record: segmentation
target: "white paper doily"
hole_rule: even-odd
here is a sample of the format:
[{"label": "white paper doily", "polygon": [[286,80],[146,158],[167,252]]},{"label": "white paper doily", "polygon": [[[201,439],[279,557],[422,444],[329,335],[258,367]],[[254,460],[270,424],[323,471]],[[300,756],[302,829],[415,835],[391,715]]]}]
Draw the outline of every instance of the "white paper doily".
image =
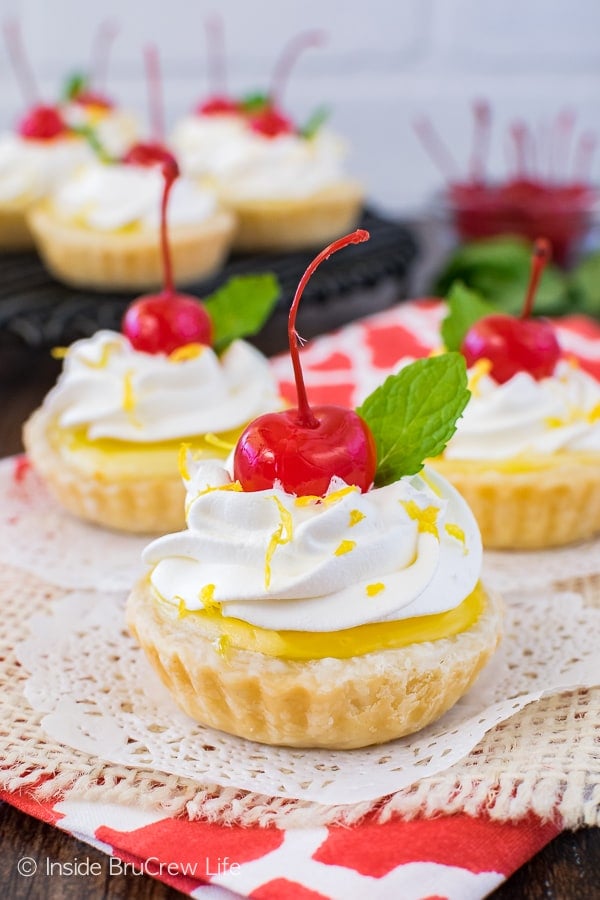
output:
[{"label": "white paper doily", "polygon": [[351,751],[295,750],[262,746],[199,726],[178,710],[143,655],[124,628],[124,595],[78,592],[63,599],[47,614],[31,618],[31,636],[17,648],[19,659],[30,673],[24,693],[34,708],[46,714],[42,726],[57,741],[114,763],[159,771],[265,794],[339,805],[376,799],[414,783],[421,778],[441,772],[470,752],[486,731],[542,695],[565,689],[598,684],[600,673],[597,660],[600,610],[585,608],[576,593],[514,595],[509,597],[505,635],[501,648],[472,690],[444,717],[415,736],[376,747]]},{"label": "white paper doily", "polygon": [[20,457],[0,460],[0,562],[20,568],[54,585],[68,589],[127,590],[144,571],[141,561],[141,551],[149,542],[148,536],[128,535],[85,523],[71,515],[60,506],[48,492],[43,482],[31,467],[20,468]]},{"label": "white paper doily", "polygon": [[483,580],[502,594],[518,590],[542,590],[548,585],[571,581],[575,578],[583,579],[600,575],[600,537],[596,539],[567,546],[538,551],[500,551],[494,552],[486,551],[484,555]]}]

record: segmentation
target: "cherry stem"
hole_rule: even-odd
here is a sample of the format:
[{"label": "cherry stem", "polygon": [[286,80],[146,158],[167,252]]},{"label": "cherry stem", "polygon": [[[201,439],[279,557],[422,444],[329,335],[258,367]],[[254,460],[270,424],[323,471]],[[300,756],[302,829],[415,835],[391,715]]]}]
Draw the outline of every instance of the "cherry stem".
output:
[{"label": "cherry stem", "polygon": [[310,263],[299,283],[290,309],[288,321],[288,338],[295,380],[298,404],[298,412],[297,421],[300,426],[308,428],[316,428],[319,423],[309,406],[300,360],[299,349],[299,336],[295,326],[297,312],[300,300],[307,283],[319,265],[337,251],[351,244],[362,243],[370,238],[369,232],[363,229],[359,229],[331,243]]},{"label": "cherry stem", "polygon": [[568,168],[568,164],[570,145],[575,121],[575,117],[572,110],[564,109],[558,116],[555,122],[554,129],[555,139],[551,142],[551,146],[554,150],[554,156],[552,169],[558,181],[562,181],[566,180],[566,173]]},{"label": "cherry stem", "polygon": [[521,319],[526,319],[530,317],[533,309],[534,298],[544,269],[551,257],[551,246],[549,241],[544,238],[538,238],[534,244],[531,267],[531,271],[529,283],[524,303]]},{"label": "cherry stem", "polygon": [[489,151],[491,127],[491,113],[489,104],[485,101],[477,101],[474,105],[474,124],[473,145],[470,164],[470,177],[475,182],[480,183],[485,180],[485,173]]},{"label": "cherry stem", "polygon": [[96,32],[93,43],[91,56],[90,75],[90,83],[102,89],[105,85],[107,76],[110,50],[113,42],[118,32],[118,27],[114,21],[110,20],[106,20],[99,25]]},{"label": "cherry stem", "polygon": [[222,18],[217,15],[212,15],[205,21],[205,28],[208,57],[207,61],[208,73],[209,93],[216,95],[227,95],[227,75],[224,26]]},{"label": "cherry stem", "polygon": [[22,94],[27,104],[32,105],[39,103],[39,92],[33,71],[24,48],[19,22],[15,19],[11,19],[4,22],[3,29],[8,52],[13,69]]},{"label": "cherry stem", "polygon": [[178,169],[174,166],[164,164],[161,168],[164,180],[164,184],[161,201],[160,220],[160,232],[161,252],[163,264],[163,293],[167,295],[171,295],[175,294],[171,253],[168,232],[167,213],[169,197],[171,192],[172,187],[179,174]]},{"label": "cherry stem", "polygon": [[591,168],[597,142],[596,136],[591,132],[585,132],[580,138],[576,149],[573,170],[573,176],[575,180],[583,183],[589,181],[591,176]]},{"label": "cherry stem", "polygon": [[160,143],[164,141],[165,130],[164,119],[164,106],[162,96],[162,84],[159,55],[156,45],[152,44],[146,47],[144,53],[148,91],[149,109],[151,124],[151,131],[154,141]]},{"label": "cherry stem", "polygon": [[287,84],[290,74],[300,55],[308,48],[320,46],[327,40],[327,34],[323,31],[313,30],[298,34],[285,46],[275,66],[271,80],[271,84],[268,96],[275,105],[280,103],[284,88]]},{"label": "cherry stem", "polygon": [[529,141],[529,132],[527,126],[522,122],[516,122],[510,127],[510,132],[513,142],[515,153],[516,167],[516,174],[518,178],[523,179],[526,177],[528,167],[527,164],[527,153]]},{"label": "cherry stem", "polygon": [[457,181],[458,175],[458,167],[447,147],[442,140],[429,119],[423,117],[414,121],[413,126],[415,131],[426,151],[443,176],[449,182]]}]

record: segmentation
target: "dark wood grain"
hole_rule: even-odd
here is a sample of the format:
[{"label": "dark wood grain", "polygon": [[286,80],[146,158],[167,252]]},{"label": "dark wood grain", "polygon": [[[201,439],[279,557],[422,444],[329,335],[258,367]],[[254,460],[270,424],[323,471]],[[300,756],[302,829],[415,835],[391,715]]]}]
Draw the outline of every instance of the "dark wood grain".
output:
[{"label": "dark wood grain", "polygon": [[[74,900],[84,896],[94,900],[111,900],[118,898],[169,900],[182,895],[145,875],[111,875],[105,854],[5,804],[0,804],[0,880],[6,897],[21,899]],[[600,900],[600,828],[563,833],[491,895],[494,900]],[[0,346],[0,456],[21,452],[21,424],[38,404],[54,381],[60,365],[46,355],[5,346]],[[100,874],[65,877],[45,874],[47,861],[70,862],[76,858],[97,863]],[[29,878],[18,874],[17,863],[24,856],[32,858],[38,866],[38,872]]]}]

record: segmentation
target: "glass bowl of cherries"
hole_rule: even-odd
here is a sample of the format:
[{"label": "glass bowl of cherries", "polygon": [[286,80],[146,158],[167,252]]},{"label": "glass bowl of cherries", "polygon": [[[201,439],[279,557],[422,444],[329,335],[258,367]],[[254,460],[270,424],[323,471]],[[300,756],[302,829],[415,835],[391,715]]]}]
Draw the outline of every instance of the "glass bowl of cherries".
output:
[{"label": "glass bowl of cherries", "polygon": [[474,131],[468,173],[463,175],[429,120],[423,118],[414,124],[417,133],[436,165],[443,173],[447,185],[435,200],[435,211],[451,224],[456,235],[463,243],[500,235],[517,235],[532,241],[542,232],[553,246],[553,259],[560,265],[570,265],[581,252],[600,211],[600,187],[593,183],[591,175],[596,139],[590,131],[575,135],[575,115],[569,110],[561,111],[554,121],[536,130],[519,120],[509,124],[506,144],[508,159],[508,174],[501,178],[491,178],[487,172],[491,132],[491,114],[489,104],[480,101],[474,104]]}]

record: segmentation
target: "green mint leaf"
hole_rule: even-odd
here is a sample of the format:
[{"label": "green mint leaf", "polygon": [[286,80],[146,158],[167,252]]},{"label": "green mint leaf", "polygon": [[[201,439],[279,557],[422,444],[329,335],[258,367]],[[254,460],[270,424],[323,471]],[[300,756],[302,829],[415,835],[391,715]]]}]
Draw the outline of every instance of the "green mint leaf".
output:
[{"label": "green mint leaf", "polygon": [[74,99],[88,87],[88,76],[83,73],[74,73],[66,79],[62,92],[62,99],[65,101],[70,101]]},{"label": "green mint leaf", "polygon": [[262,111],[271,104],[271,98],[265,93],[256,92],[256,93],[249,94],[242,98],[240,103],[242,110],[248,114],[258,113]]},{"label": "green mint leaf", "polygon": [[101,142],[94,128],[89,125],[72,126],[69,131],[86,139],[90,146],[101,162],[109,164],[116,162],[116,159],[110,155]]},{"label": "green mint leaf", "polygon": [[274,274],[267,273],[260,275],[235,276],[231,278],[213,294],[204,300],[204,304],[211,318],[213,326],[213,345],[215,350],[220,353],[235,339],[254,334],[258,332],[270,314],[281,292],[278,280]]},{"label": "green mint leaf", "polygon": [[456,421],[461,415],[470,397],[467,382],[466,364],[461,354],[454,352],[418,360],[391,376],[366,399],[357,411],[370,427],[377,446],[377,468],[374,485],[381,486],[392,483],[403,476],[417,473],[422,468],[424,460],[439,455],[456,430]]},{"label": "green mint leaf", "polygon": [[448,351],[459,351],[464,338],[468,330],[480,319],[495,312],[494,306],[484,301],[478,293],[468,288],[460,281],[454,281],[447,296],[448,312],[441,325],[441,334],[444,345]]},{"label": "green mint leaf", "polygon": [[312,113],[304,126],[299,129],[299,134],[306,139],[312,139],[330,115],[330,109],[325,106],[320,106]]},{"label": "green mint leaf", "polygon": [[600,317],[600,251],[594,251],[580,260],[570,273],[569,278],[569,288],[572,302],[570,312],[579,311],[593,316]]}]

